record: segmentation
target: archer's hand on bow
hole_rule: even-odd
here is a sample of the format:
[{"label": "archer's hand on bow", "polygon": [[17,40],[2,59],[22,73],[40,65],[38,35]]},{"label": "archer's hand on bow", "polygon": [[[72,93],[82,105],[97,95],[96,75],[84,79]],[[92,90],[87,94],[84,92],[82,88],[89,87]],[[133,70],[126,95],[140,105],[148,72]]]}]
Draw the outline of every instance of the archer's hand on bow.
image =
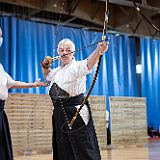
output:
[{"label": "archer's hand on bow", "polygon": [[108,49],[108,44],[109,46],[108,42],[103,41],[99,43],[98,42],[97,49],[99,53],[99,55],[103,55]]},{"label": "archer's hand on bow", "polygon": [[51,64],[53,63],[53,59],[49,56],[46,56],[42,62],[41,61],[41,66],[46,69],[50,68]]}]

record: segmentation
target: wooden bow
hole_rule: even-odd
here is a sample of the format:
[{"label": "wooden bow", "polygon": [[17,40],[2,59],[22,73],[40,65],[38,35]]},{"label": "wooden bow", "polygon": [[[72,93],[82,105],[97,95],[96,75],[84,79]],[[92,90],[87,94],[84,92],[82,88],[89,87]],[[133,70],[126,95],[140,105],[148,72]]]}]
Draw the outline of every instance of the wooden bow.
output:
[{"label": "wooden bow", "polygon": [[[74,115],[71,120],[69,124],[68,125],[69,128],[72,129],[72,127],[78,115],[83,107],[87,101],[93,88],[96,81],[100,66],[100,62],[101,62],[102,55],[99,55],[98,60],[97,66],[94,77],[92,81],[92,83],[88,92],[85,98],[79,108]],[[106,39],[107,27],[108,19],[108,15],[109,11],[108,8],[109,4],[109,0],[106,0],[106,6],[105,13],[104,24],[103,28],[102,41],[105,41]]]}]

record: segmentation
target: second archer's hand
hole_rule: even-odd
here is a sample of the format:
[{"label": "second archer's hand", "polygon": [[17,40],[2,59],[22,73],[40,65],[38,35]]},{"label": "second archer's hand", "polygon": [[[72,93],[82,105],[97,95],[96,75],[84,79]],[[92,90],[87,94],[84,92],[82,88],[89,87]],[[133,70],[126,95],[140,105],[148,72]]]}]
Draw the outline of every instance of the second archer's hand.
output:
[{"label": "second archer's hand", "polygon": [[40,81],[40,79],[37,79],[34,83],[35,87],[40,87],[45,86],[45,83]]}]

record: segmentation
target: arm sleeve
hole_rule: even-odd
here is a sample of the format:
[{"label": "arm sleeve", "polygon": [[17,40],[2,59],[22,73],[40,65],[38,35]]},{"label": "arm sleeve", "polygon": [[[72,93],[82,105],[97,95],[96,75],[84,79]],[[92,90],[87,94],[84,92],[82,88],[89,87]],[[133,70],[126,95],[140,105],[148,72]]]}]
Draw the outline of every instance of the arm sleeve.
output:
[{"label": "arm sleeve", "polygon": [[46,77],[47,82],[48,81],[52,81],[55,75],[56,71],[58,68],[54,69],[52,69],[48,74]]},{"label": "arm sleeve", "polygon": [[12,79],[10,75],[7,73],[5,73],[7,78],[7,88],[11,88],[16,82],[16,81]]},{"label": "arm sleeve", "polygon": [[85,76],[91,72],[88,68],[87,63],[87,59],[80,61],[77,62],[78,76],[81,77]]}]

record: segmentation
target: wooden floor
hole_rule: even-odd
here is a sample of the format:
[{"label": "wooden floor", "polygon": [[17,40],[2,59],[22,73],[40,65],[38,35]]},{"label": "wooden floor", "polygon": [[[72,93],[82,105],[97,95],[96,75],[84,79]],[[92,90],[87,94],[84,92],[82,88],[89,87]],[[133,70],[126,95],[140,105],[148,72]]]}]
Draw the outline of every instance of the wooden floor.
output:
[{"label": "wooden floor", "polygon": [[[115,148],[104,150],[101,152],[102,160],[160,160],[160,142],[153,141],[155,142],[150,142],[145,145],[143,146],[145,147],[133,147],[121,148],[113,149]],[[44,154],[42,155],[38,154],[40,155],[35,155],[21,156],[17,156],[16,155],[15,160],[52,160],[52,155],[50,154]]]}]

